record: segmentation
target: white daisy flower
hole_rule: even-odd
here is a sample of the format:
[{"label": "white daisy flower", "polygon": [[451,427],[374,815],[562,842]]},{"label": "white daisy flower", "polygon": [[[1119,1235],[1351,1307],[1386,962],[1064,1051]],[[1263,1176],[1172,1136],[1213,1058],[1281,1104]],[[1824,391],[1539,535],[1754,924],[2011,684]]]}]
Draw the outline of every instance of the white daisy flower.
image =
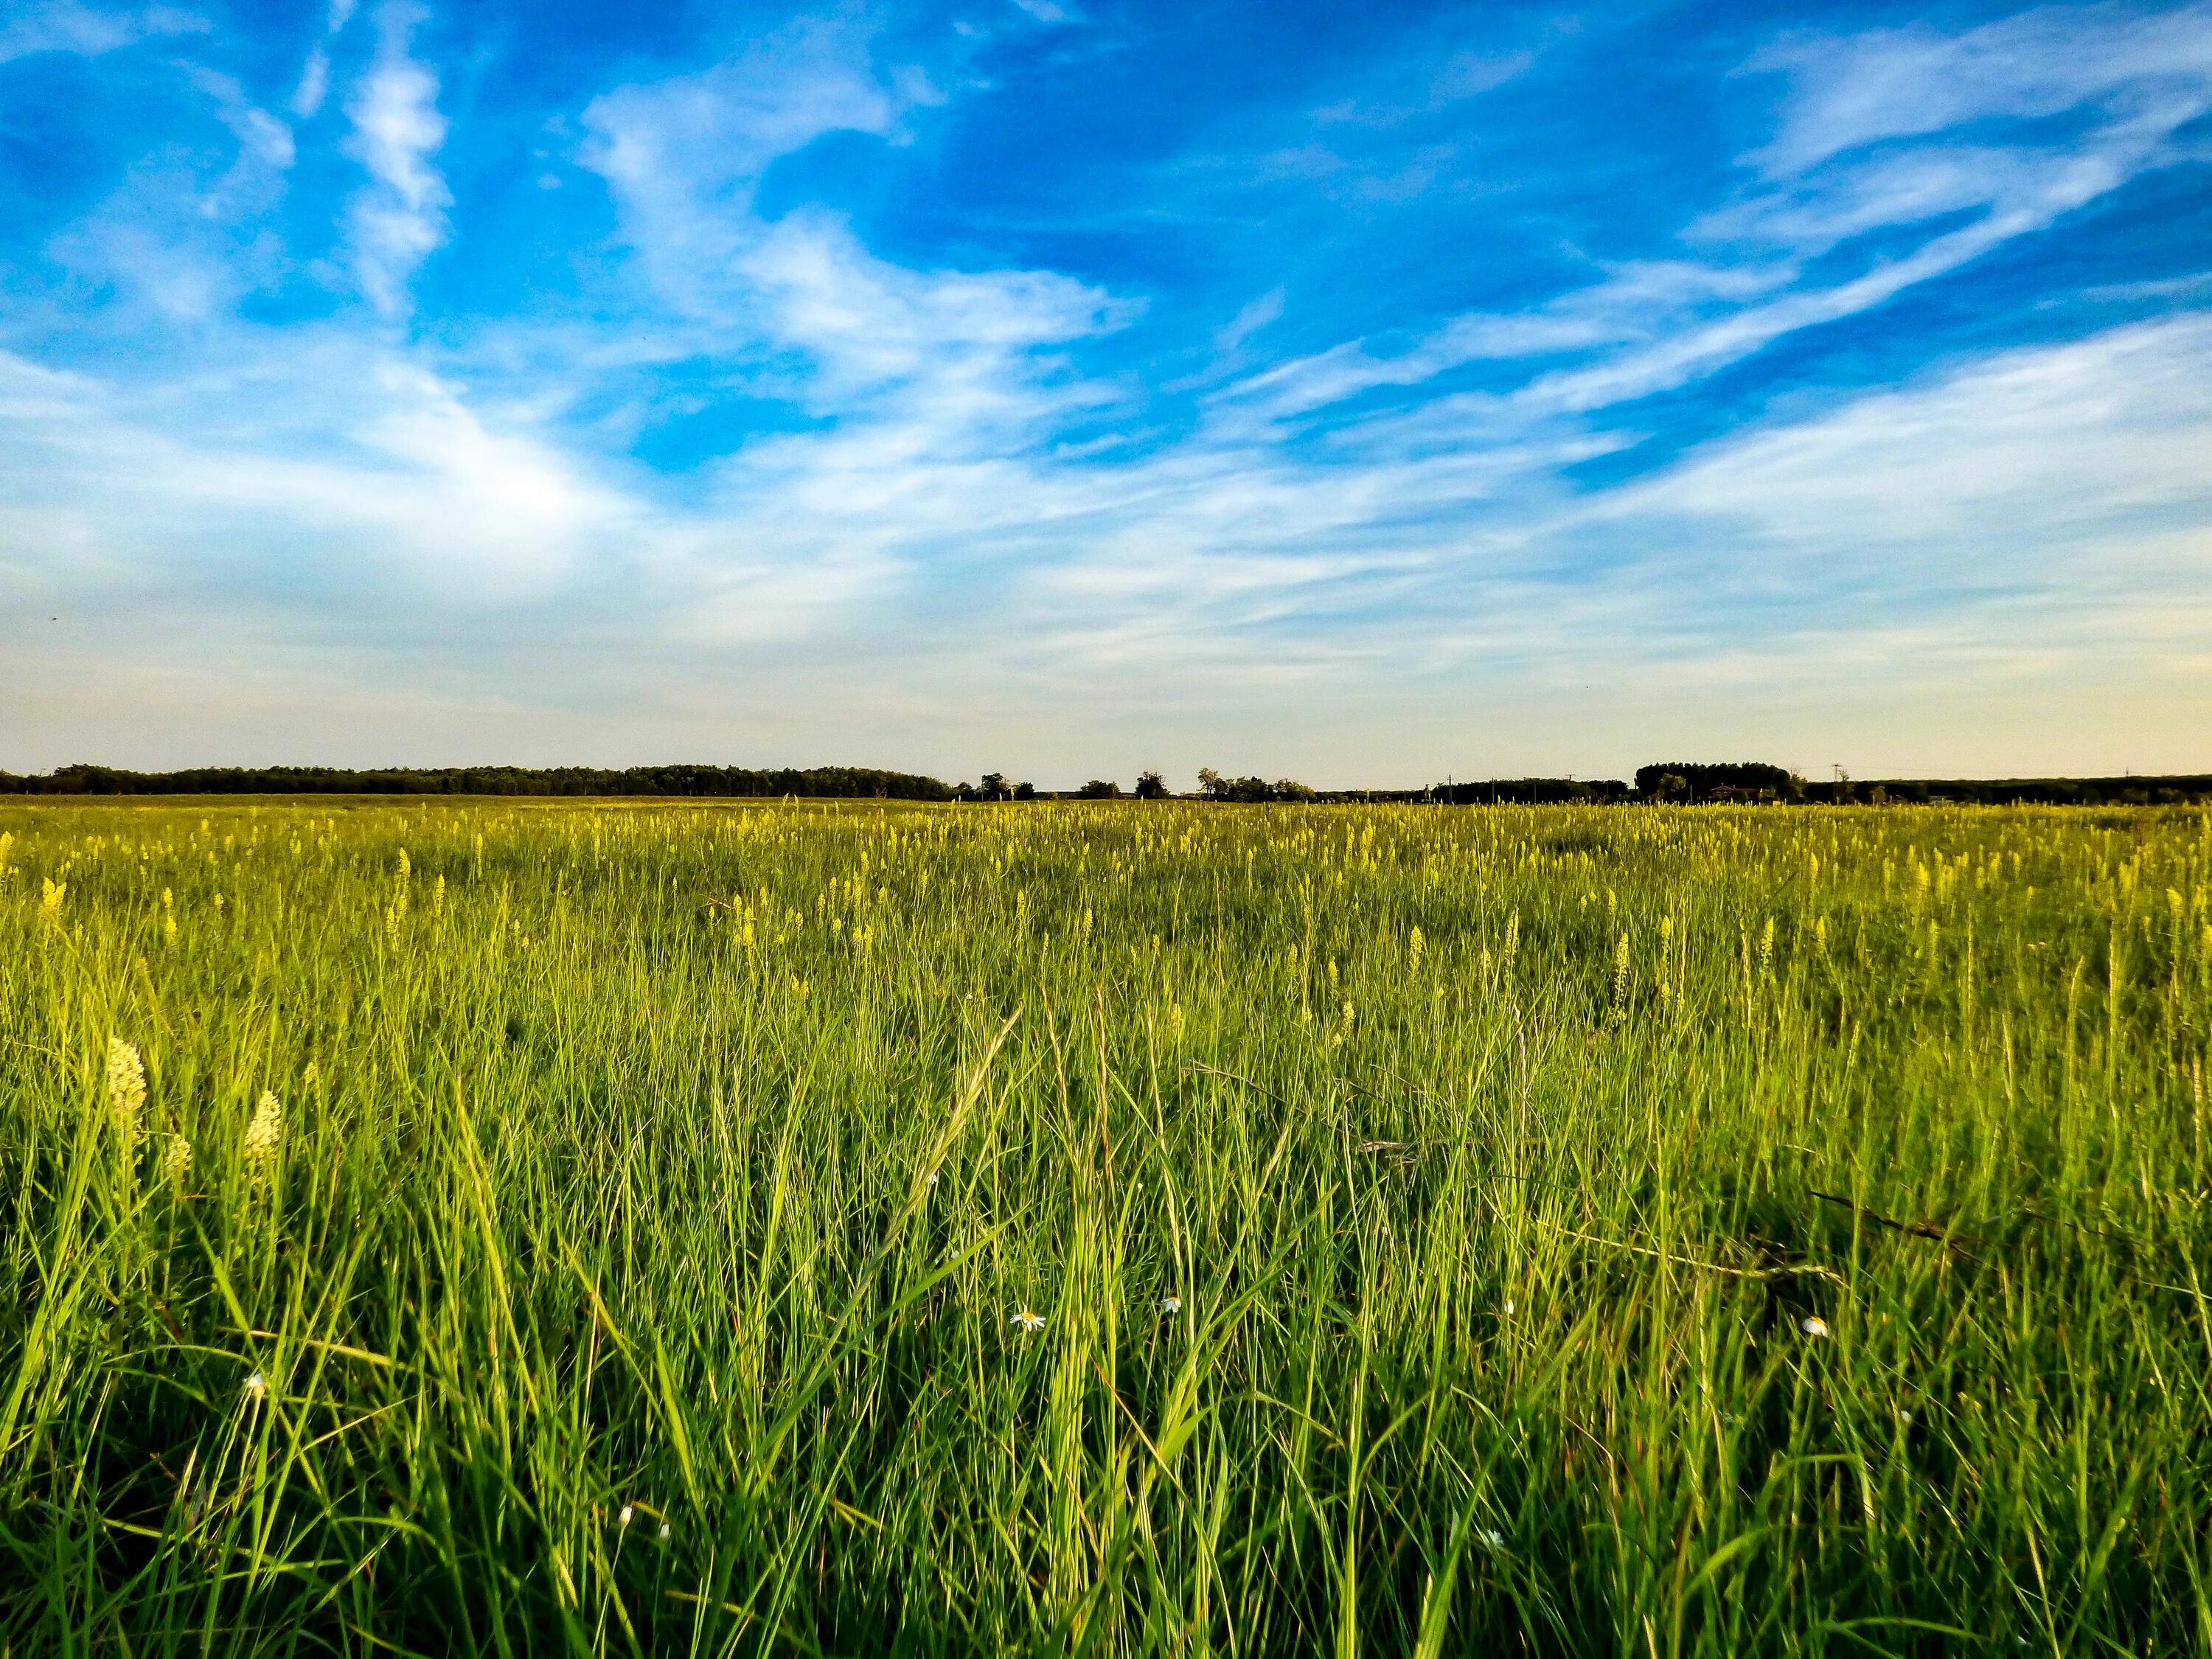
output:
[{"label": "white daisy flower", "polygon": [[1014,1316],[1010,1322],[1020,1327],[1024,1333],[1033,1334],[1042,1330],[1046,1324],[1045,1317],[1025,1307]]}]

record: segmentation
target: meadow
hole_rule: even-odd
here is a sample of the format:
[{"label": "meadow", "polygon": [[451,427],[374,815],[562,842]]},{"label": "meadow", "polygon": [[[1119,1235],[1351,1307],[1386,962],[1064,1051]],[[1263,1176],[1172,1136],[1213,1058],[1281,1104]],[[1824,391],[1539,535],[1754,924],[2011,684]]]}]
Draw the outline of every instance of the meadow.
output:
[{"label": "meadow", "polygon": [[7,1653],[1393,1654],[2212,1653],[2212,1188],[2204,1097],[2212,1026],[2212,817],[2199,810],[548,804],[223,801],[0,805],[0,1644]]}]

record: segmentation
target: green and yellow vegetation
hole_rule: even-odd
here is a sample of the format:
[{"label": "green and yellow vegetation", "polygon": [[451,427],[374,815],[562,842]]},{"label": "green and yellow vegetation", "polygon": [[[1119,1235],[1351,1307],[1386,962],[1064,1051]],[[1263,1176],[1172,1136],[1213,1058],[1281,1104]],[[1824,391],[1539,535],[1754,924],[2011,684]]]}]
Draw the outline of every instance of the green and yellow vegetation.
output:
[{"label": "green and yellow vegetation", "polygon": [[2204,1100],[2212,998],[2212,818],[2199,810],[1662,809],[230,801],[0,807],[0,1641],[9,1652],[1400,1653],[2203,1653],[2212,1647],[2212,1183]]}]

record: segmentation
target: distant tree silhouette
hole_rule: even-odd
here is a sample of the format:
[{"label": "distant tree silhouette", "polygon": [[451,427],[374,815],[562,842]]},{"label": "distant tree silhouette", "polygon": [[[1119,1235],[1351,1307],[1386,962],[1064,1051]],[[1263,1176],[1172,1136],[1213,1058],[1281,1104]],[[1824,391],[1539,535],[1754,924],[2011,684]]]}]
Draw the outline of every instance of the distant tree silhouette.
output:
[{"label": "distant tree silhouette", "polygon": [[1033,784],[1028,781],[1021,781],[1015,785],[1012,791],[1012,799],[1025,801],[1036,799],[1036,792]]},{"label": "distant tree silhouette", "polygon": [[[1031,799],[1033,787],[1010,785],[1004,774],[987,774],[980,786],[949,785],[933,777],[862,768],[747,769],[697,763],[623,769],[491,767],[349,769],[316,767],[201,768],[153,774],[80,763],[30,777],[0,771],[0,795],[160,795],[207,794],[781,799],[786,796],[931,801]],[[1807,784],[1779,766],[1669,763],[1638,770],[1636,799],[1666,799],[1669,777],[1680,779],[1684,796],[1698,799],[1762,798],[1840,804],[1882,790],[1891,804],[2174,805],[2212,801],[2212,775],[2071,778],[1886,780],[1854,786],[1847,776]],[[1426,790],[1332,792],[1322,799],[1386,800],[1441,799],[1457,805],[1604,801],[1628,796],[1626,782],[1606,780],[1524,779],[1455,783]],[[1212,801],[1301,800],[1315,793],[1292,780],[1230,779],[1211,768],[1199,773],[1200,793]],[[1140,775],[1136,793],[1145,799],[1165,796],[1165,783],[1157,771]]]},{"label": "distant tree silhouette", "polygon": [[0,793],[56,794],[335,794],[750,799],[796,796],[942,801],[957,798],[956,789],[933,777],[863,768],[744,769],[691,763],[622,769],[478,767],[349,769],[321,767],[199,768],[159,773],[141,773],[90,764],[68,765],[44,776],[13,777],[0,773]]},{"label": "distant tree silhouette", "polygon": [[1117,781],[1094,778],[1083,784],[1077,793],[1081,799],[1119,799],[1122,793]]},{"label": "distant tree silhouette", "polygon": [[1533,778],[1464,781],[1433,786],[1427,796],[1451,805],[1599,804],[1626,795],[1630,787],[1625,781]]},{"label": "distant tree silhouette", "polygon": [[1261,803],[1273,801],[1312,801],[1316,793],[1308,786],[1289,779],[1281,779],[1272,784],[1255,775],[1230,779],[1210,768],[1200,768],[1198,775],[1201,796],[1207,800],[1242,803]]},{"label": "distant tree silhouette", "polygon": [[[1666,763],[1640,767],[1634,776],[1637,790],[1648,799],[1799,799],[1803,793],[1803,781],[1783,767],[1762,763]],[[1686,793],[1678,798],[1664,793],[1670,780],[1678,780]]]}]

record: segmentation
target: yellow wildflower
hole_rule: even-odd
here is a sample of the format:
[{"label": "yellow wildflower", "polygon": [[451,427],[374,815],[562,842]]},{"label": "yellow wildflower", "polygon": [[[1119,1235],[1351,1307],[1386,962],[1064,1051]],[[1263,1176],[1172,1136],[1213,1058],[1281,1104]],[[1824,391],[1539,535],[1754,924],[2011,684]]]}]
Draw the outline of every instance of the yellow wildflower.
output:
[{"label": "yellow wildflower", "polygon": [[280,1101],[273,1091],[264,1091],[258,1102],[246,1132],[244,1146],[247,1159],[257,1164],[264,1164],[273,1160],[280,1146],[283,1134],[283,1113]]}]

